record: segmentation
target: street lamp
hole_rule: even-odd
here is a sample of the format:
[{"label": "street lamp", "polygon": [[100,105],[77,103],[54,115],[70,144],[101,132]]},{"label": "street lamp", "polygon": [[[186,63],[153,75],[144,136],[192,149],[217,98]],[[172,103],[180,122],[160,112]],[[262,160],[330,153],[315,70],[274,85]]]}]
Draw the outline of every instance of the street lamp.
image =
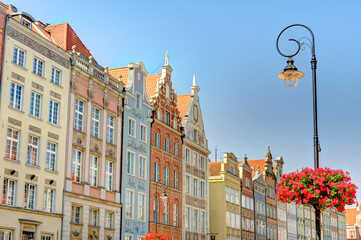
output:
[{"label": "street lamp", "polygon": [[[153,214],[155,219],[155,231],[157,234],[157,228],[158,216],[157,211],[158,213],[158,201],[157,194],[158,184],[160,183],[161,179],[157,179],[159,180],[155,181],[156,185],[155,198],[155,205]],[[164,185],[165,187],[165,189],[163,189],[163,192],[161,196],[160,195],[160,199],[162,199],[164,203],[166,203],[168,199],[168,195],[166,194],[166,190],[168,187],[167,185],[163,184],[162,185],[162,189]]]},{"label": "street lamp", "polygon": [[[287,58],[287,65],[282,73],[278,74],[278,78],[284,80],[286,86],[290,88],[296,87],[298,83],[298,80],[305,76],[303,73],[298,71],[298,70],[294,65],[294,60],[291,58],[298,54],[302,46],[306,45],[310,47],[312,55],[311,62],[312,75],[313,85],[313,111],[314,133],[313,139],[314,143],[314,167],[315,169],[319,168],[319,152],[321,151],[319,143],[318,133],[317,110],[317,97],[316,78],[316,74],[317,62],[315,54],[315,42],[314,35],[311,29],[305,25],[299,24],[294,24],[288,26],[281,31],[277,38],[276,45],[277,50],[279,54]],[[297,43],[298,48],[296,52],[292,54],[287,55],[281,52],[279,48],[279,39],[282,34],[288,29],[294,27],[301,27],[307,29],[311,35],[312,40],[305,37],[300,38],[299,40],[293,39],[288,40]],[[315,210],[316,220],[316,231],[318,239],[321,239],[320,218],[320,210],[314,206]],[[301,39],[308,39],[310,42],[311,46],[307,43],[304,42],[300,43]]]}]

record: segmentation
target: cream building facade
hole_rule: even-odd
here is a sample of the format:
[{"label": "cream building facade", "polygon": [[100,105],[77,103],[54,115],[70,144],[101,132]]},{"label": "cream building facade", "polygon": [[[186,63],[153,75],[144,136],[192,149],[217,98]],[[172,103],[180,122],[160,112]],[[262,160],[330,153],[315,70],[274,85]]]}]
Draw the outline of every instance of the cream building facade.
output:
[{"label": "cream building facade", "polygon": [[0,123],[0,142],[3,147],[0,150],[0,191],[2,195],[0,207],[0,239],[27,239],[46,240],[61,239],[63,197],[67,120],[67,112],[70,70],[70,54],[55,45],[42,35],[42,24],[28,14],[21,12],[16,14],[16,9],[12,8],[13,15],[7,19],[1,86]]}]

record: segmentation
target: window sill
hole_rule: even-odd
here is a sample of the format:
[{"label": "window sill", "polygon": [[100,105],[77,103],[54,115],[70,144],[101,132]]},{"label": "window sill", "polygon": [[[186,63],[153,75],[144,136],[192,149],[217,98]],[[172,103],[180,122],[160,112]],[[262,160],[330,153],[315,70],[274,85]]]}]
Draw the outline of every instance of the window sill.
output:
[{"label": "window sill", "polygon": [[83,224],[71,222],[71,225],[82,226],[83,226]]},{"label": "window sill", "polygon": [[61,85],[59,85],[55,83],[51,82],[51,79],[50,82],[51,83],[56,86],[63,89],[63,86]]},{"label": "window sill", "polygon": [[40,169],[40,166],[37,166],[26,163],[25,165],[28,167],[30,167]]},{"label": "window sill", "polygon": [[32,72],[32,74],[44,80],[46,80],[46,78],[42,76],[37,74],[37,73]]},{"label": "window sill", "polygon": [[17,111],[21,113],[25,113],[22,109],[18,109],[13,107],[9,105],[9,107],[8,105],[9,109],[11,109]]},{"label": "window sill", "polygon": [[56,170],[46,169],[45,167],[44,171],[56,174],[60,173]]},{"label": "window sill", "polygon": [[21,163],[20,160],[15,160],[8,158],[4,157],[4,160],[11,161],[9,162],[14,162],[20,164]]},{"label": "window sill", "polygon": [[12,64],[22,69],[27,71],[27,68],[23,67],[24,66],[18,65],[18,64],[13,62],[12,60],[11,62]]},{"label": "window sill", "polygon": [[47,123],[51,125],[52,126],[59,128],[61,128],[61,126],[57,124],[52,123],[48,121]]},{"label": "window sill", "polygon": [[43,119],[39,117],[31,115],[30,113],[28,116],[35,119],[42,121],[43,121]]}]

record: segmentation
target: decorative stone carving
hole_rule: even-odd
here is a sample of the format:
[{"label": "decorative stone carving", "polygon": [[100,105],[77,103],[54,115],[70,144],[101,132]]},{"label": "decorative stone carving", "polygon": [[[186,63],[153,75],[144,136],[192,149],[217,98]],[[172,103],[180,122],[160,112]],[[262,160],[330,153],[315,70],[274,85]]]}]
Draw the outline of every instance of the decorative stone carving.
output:
[{"label": "decorative stone carving", "polygon": [[48,137],[56,140],[59,140],[59,135],[49,132],[48,133]]},{"label": "decorative stone carving", "polygon": [[103,99],[104,103],[104,106],[107,107],[108,107],[109,103],[108,94],[106,89],[104,92],[104,101]]},{"label": "decorative stone carving", "polygon": [[106,156],[111,158],[115,158],[115,154],[116,150],[115,146],[110,144],[107,144],[106,149]]},{"label": "decorative stone carving", "polygon": [[12,78],[13,78],[22,82],[25,82],[25,78],[21,76],[16,73],[12,72]]},{"label": "decorative stone carving", "polygon": [[22,122],[16,119],[9,117],[8,118],[8,122],[14,125],[21,127],[22,126]]},{"label": "decorative stone carving", "polygon": [[60,94],[53,92],[55,91],[50,91],[50,95],[53,97],[58,99],[61,100],[61,95]]},{"label": "decorative stone carving", "polygon": [[73,144],[83,147],[83,145],[85,141],[85,135],[83,133],[76,131],[74,131],[73,138]]},{"label": "decorative stone carving", "polygon": [[77,82],[76,81],[76,75],[73,71],[71,81],[71,89],[73,93],[74,93],[78,86]]},{"label": "decorative stone carving", "polygon": [[93,99],[94,95],[94,93],[92,87],[92,82],[89,82],[88,94],[88,98],[91,99]]},{"label": "decorative stone carving", "polygon": [[44,87],[34,82],[32,82],[32,87],[38,90],[43,91],[44,89]]},{"label": "decorative stone carving", "polygon": [[33,132],[41,134],[41,129],[31,125],[29,125],[29,130]]}]

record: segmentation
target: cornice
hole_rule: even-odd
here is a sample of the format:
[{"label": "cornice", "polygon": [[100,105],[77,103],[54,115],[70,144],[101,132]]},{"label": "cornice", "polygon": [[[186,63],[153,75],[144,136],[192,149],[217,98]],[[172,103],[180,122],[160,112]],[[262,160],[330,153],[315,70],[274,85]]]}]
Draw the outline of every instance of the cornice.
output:
[{"label": "cornice", "polygon": [[38,210],[25,209],[23,208],[10,206],[4,205],[0,205],[0,209],[2,209],[7,210],[20,212],[34,214],[46,216],[60,218],[62,218],[64,215],[58,213],[54,213],[46,212]]},{"label": "cornice", "polygon": [[194,147],[194,148],[198,148],[199,149],[207,154],[209,154],[212,152],[207,149],[195,143],[189,139],[185,138],[184,137],[184,142]]},{"label": "cornice", "polygon": [[65,196],[71,197],[83,200],[85,200],[97,203],[103,204],[110,205],[114,207],[122,207],[122,204],[120,203],[115,202],[111,201],[103,200],[104,199],[95,198],[81,194],[72,193],[72,192],[65,191]]},{"label": "cornice", "polygon": [[166,128],[171,131],[179,135],[181,135],[183,134],[170,126],[161,121],[156,118],[155,117],[154,121],[161,125],[161,126]]}]

